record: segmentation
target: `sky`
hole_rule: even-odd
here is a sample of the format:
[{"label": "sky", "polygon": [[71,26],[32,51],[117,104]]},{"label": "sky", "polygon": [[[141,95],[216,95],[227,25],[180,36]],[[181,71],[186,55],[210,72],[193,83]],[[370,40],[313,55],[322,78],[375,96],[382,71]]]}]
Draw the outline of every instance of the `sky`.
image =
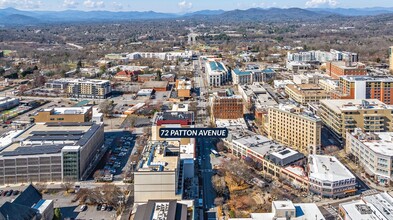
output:
[{"label": "sky", "polygon": [[154,11],[159,12],[182,13],[209,9],[212,10],[220,9],[224,10],[245,9],[257,7],[264,8],[276,7],[283,8],[295,7],[304,8],[312,8],[321,7],[325,8],[330,7],[354,8],[377,7],[393,7],[393,0],[266,0],[262,1],[258,0],[0,0],[0,8],[12,7],[23,10],[49,10],[53,11],[68,10],[68,9],[89,11],[94,10],[125,11]]}]

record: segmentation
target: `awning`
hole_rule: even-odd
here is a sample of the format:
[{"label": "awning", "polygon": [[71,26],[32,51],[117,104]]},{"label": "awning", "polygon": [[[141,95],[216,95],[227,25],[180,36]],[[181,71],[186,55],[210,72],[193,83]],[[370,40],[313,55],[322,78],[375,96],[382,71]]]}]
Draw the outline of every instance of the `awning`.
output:
[{"label": "awning", "polygon": [[357,191],[356,189],[352,189],[350,190],[346,190],[345,193],[353,193]]}]

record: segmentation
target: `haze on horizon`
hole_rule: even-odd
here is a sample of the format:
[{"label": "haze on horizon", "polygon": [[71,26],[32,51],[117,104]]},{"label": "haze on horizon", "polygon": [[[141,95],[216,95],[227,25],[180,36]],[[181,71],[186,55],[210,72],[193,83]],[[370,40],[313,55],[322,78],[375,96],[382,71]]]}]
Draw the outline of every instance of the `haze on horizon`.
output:
[{"label": "haze on horizon", "polygon": [[203,0],[114,0],[116,1],[108,0],[0,0],[0,8],[4,8],[11,7],[22,10],[46,10],[51,11],[74,10],[92,11],[95,10],[120,11],[152,11],[170,13],[183,13],[204,10],[224,10],[245,9],[258,7],[263,8],[272,8],[270,7],[287,8],[295,7],[304,8],[358,8],[381,7],[393,7],[393,0],[379,0],[375,1],[363,0],[281,0],[262,1],[254,0],[217,0],[213,1]]}]

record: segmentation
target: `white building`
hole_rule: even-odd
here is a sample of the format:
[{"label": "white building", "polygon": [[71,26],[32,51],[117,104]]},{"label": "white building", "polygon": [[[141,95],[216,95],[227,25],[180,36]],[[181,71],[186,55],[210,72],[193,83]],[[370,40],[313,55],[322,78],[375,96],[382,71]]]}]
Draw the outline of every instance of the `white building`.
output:
[{"label": "white building", "polygon": [[0,111],[6,110],[10,109],[19,105],[19,99],[17,98],[4,97],[0,98]]},{"label": "white building", "polygon": [[228,70],[222,62],[219,62],[212,59],[211,59],[207,61],[206,62],[206,70],[205,68],[208,84],[209,82],[209,86],[220,86],[224,84],[228,81],[229,72]]},{"label": "white building", "polygon": [[356,191],[356,178],[336,157],[324,155],[309,155],[309,182],[310,186],[309,190],[314,193],[326,197],[331,197],[335,198],[340,197],[344,197],[349,195],[353,195]]},{"label": "white building", "polygon": [[283,89],[287,86],[285,85],[292,85],[295,83],[291,80],[274,80],[274,88],[279,89]]},{"label": "white building", "polygon": [[311,65],[307,63],[303,62],[293,61],[287,61],[286,66],[287,69],[294,72],[299,72],[303,71],[303,72],[308,70],[311,69]]},{"label": "white building", "polygon": [[251,218],[230,218],[230,220],[277,220],[281,219],[300,220],[325,220],[325,219],[318,207],[315,203],[292,203],[292,201],[272,201],[272,213],[251,213]]},{"label": "white building", "polygon": [[287,56],[287,60],[289,61],[304,62],[322,62],[339,61],[348,60],[350,57],[352,62],[358,62],[358,54],[350,52],[343,51],[339,51],[331,49],[330,51],[324,51],[316,50],[318,51],[311,50],[313,51],[302,52],[292,53],[288,52]]},{"label": "white building", "polygon": [[379,183],[384,184],[388,184],[389,180],[393,180],[393,132],[384,132],[366,133],[358,128],[353,133],[347,132],[346,139],[346,152],[355,156],[360,165],[364,168],[367,173],[375,178]]},{"label": "white building", "polygon": [[251,71],[242,71],[238,69],[234,69],[233,71],[232,69],[232,76],[233,84],[236,85],[240,85],[251,84],[253,80],[253,75]]}]

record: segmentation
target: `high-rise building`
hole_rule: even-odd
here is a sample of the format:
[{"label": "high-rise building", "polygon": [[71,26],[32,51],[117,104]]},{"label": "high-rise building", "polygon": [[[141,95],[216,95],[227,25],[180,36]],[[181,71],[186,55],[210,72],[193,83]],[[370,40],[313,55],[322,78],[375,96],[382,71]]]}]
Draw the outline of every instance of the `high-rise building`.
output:
[{"label": "high-rise building", "polygon": [[332,98],[339,99],[378,99],[386,104],[393,105],[393,77],[389,77],[385,76],[381,77],[363,76],[342,76],[339,80],[339,87],[338,91],[332,93]]},{"label": "high-rise building", "polygon": [[228,95],[224,92],[223,95],[217,94],[215,94],[212,98],[212,114],[215,120],[216,119],[232,119],[243,118],[244,112],[244,104],[242,96],[238,95]]},{"label": "high-rise building", "polygon": [[358,127],[363,129],[367,132],[381,132],[392,131],[392,119],[393,121],[392,112],[393,108],[376,99],[358,100],[351,99],[347,100],[321,100],[320,103],[321,104],[318,111],[323,122],[339,139],[346,137],[346,132],[353,132]]},{"label": "high-rise building", "polygon": [[206,79],[210,87],[211,86],[219,86],[223,85],[227,82],[228,82],[230,75],[230,73],[223,63],[219,61],[217,61],[213,59],[210,59],[206,61],[206,69],[205,67],[206,73],[207,79]]},{"label": "high-rise building", "polygon": [[297,85],[293,84],[289,84],[285,86],[285,93],[293,100],[302,105],[306,105],[309,103],[318,102],[321,100],[330,98],[330,94],[324,90],[319,86],[316,84],[301,84]]},{"label": "high-rise building", "polygon": [[392,45],[389,49],[389,69],[392,74],[393,72],[393,47]]},{"label": "high-rise building", "polygon": [[306,109],[301,107],[297,107],[293,105],[280,105],[276,107],[269,107],[268,112],[268,134],[269,138],[273,139],[283,144],[299,151],[305,154],[315,154],[320,153],[321,141],[321,130],[322,124],[321,120],[310,112],[306,111]]}]

